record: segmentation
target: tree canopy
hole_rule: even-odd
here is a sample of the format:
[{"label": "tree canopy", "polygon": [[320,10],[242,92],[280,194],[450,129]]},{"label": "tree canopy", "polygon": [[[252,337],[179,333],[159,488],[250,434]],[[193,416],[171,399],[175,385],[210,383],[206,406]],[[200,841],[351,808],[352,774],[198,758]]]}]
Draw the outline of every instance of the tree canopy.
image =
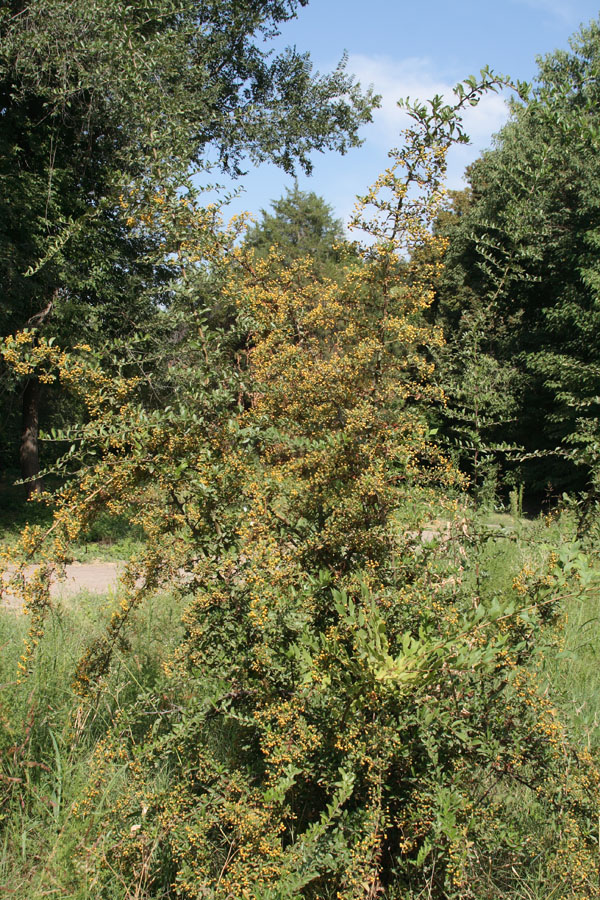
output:
[{"label": "tree canopy", "polygon": [[549,479],[555,488],[574,484],[574,471],[566,457],[573,441],[585,440],[596,427],[600,389],[600,323],[598,319],[600,178],[598,147],[600,98],[596,73],[600,56],[600,25],[594,21],[573,38],[570,51],[559,51],[539,60],[539,75],[527,102],[513,102],[510,122],[497,135],[495,148],[485,153],[471,168],[469,177],[472,191],[471,205],[450,233],[445,309],[456,324],[456,293],[475,298],[494,313],[487,345],[496,358],[518,366],[524,380],[515,426],[506,432],[531,453],[559,448],[563,457],[545,458],[543,464],[530,462],[525,470],[529,482],[540,491]]},{"label": "tree canopy", "polygon": [[245,243],[256,251],[259,256],[265,256],[272,247],[276,247],[282,255],[282,265],[288,265],[295,259],[310,256],[318,268],[325,268],[339,259],[339,244],[346,240],[342,221],[335,217],[331,206],[313,192],[301,191],[296,183],[293,188],[288,188],[285,195],[271,203],[272,213],[263,209],[261,220],[249,228],[245,237]]},{"label": "tree canopy", "polygon": [[[5,4],[0,14],[0,278],[5,288],[0,303],[0,325],[3,334],[31,326],[67,344],[79,340],[93,341],[143,328],[169,297],[162,289],[174,273],[163,265],[174,247],[164,245],[164,227],[140,212],[147,200],[189,190],[192,172],[214,168],[240,174],[244,164],[270,160],[291,173],[296,165],[309,172],[311,151],[328,148],[344,152],[359,142],[358,128],[370,119],[374,96],[362,92],[345,70],[344,59],[331,75],[313,75],[309,58],[292,48],[273,56],[268,42],[304,2],[271,0],[267,2],[166,0],[130,6],[106,0],[36,0]],[[35,475],[39,391],[33,375],[24,388],[24,475]]]}]

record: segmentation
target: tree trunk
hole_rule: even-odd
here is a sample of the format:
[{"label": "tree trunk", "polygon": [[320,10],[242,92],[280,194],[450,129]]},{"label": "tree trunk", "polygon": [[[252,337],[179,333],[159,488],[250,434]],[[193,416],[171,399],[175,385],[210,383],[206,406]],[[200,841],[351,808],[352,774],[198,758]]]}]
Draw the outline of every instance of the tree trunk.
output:
[{"label": "tree trunk", "polygon": [[[23,396],[22,419],[22,433],[20,451],[20,462],[22,478],[26,481],[26,485],[28,497],[35,493],[41,493],[43,488],[42,478],[37,477],[40,471],[38,438],[39,432],[39,414],[41,390],[41,384],[38,377],[34,375],[26,383]],[[44,309],[32,316],[26,323],[26,328],[34,328],[37,332],[51,316],[58,293],[58,287],[53,293],[52,298]]]},{"label": "tree trunk", "polygon": [[28,496],[42,491],[42,479],[36,477],[40,471],[38,439],[39,425],[39,410],[41,386],[38,377],[34,376],[27,381],[23,396],[22,434],[20,450],[20,459],[22,478],[28,481],[26,485]]}]

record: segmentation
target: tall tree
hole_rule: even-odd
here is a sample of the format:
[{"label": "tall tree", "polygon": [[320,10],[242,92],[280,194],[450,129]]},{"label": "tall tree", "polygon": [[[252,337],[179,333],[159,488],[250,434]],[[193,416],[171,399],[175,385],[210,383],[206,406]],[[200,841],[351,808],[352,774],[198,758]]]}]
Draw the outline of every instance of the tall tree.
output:
[{"label": "tall tree", "polygon": [[[143,289],[169,280],[155,251],[163,245],[162,236],[141,227],[136,212],[147,196],[161,190],[171,197],[189,181],[191,171],[208,167],[209,156],[218,168],[240,175],[244,161],[270,160],[292,173],[296,164],[309,171],[311,150],[329,148],[343,152],[359,142],[357,129],[369,119],[374,98],[360,89],[346,73],[344,59],[331,75],[312,75],[310,59],[293,48],[272,57],[268,42],[307,0],[163,0],[141,5],[116,4],[111,0],[10,0],[0,12],[0,278],[6,287],[0,307],[0,324],[4,334],[29,326],[65,340],[130,330],[153,311]],[[37,435],[40,389],[35,374],[24,386],[22,459],[24,476],[34,477],[38,468]]]},{"label": "tall tree", "polygon": [[[600,280],[600,159],[598,152],[600,129],[600,91],[597,74],[600,57],[600,24],[594,21],[571,40],[571,51],[559,51],[539,60],[539,75],[527,102],[513,104],[511,119],[499,134],[495,149],[484,154],[469,172],[474,202],[452,232],[448,264],[454,287],[469,292],[495,311],[496,326],[492,335],[493,351],[499,359],[516,363],[526,380],[514,438],[533,453],[567,446],[598,417],[600,389],[600,316],[598,303]],[[529,483],[540,490],[549,479],[556,487],[577,484],[577,472],[565,457],[544,457],[541,465],[539,459],[527,467]]]},{"label": "tall tree", "polygon": [[289,265],[293,260],[309,255],[316,270],[332,270],[340,257],[339,246],[345,239],[342,220],[335,218],[332,207],[314,192],[301,191],[296,182],[293,188],[288,188],[285,195],[271,203],[272,213],[261,209],[262,219],[248,230],[245,243],[256,251],[259,256],[265,256],[272,246],[278,248],[284,265]]}]

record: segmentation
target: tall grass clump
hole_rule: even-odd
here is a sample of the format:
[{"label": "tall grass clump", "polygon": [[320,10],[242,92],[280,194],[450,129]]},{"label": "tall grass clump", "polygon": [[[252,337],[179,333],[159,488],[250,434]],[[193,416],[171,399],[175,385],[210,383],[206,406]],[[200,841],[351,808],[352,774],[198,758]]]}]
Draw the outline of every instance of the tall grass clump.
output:
[{"label": "tall grass clump", "polygon": [[[18,661],[27,633],[27,619],[14,610],[0,611],[0,655],[1,775],[0,822],[1,826],[0,887],[7,896],[32,900],[46,896],[49,889],[61,896],[91,898],[97,896],[83,869],[76,864],[77,854],[86,846],[89,826],[76,815],[78,805],[88,793],[94,774],[96,749],[126,710],[143,703],[143,698],[160,689],[163,663],[180,632],[181,603],[165,594],[148,605],[136,621],[129,646],[117,654],[111,675],[94,701],[84,702],[73,688],[73,672],[89,641],[104,631],[114,599],[82,594],[55,609],[49,617],[27,680],[18,678]],[[96,810],[99,814],[109,795],[113,797],[128,778],[126,763],[114,773],[112,784],[99,794]]]}]

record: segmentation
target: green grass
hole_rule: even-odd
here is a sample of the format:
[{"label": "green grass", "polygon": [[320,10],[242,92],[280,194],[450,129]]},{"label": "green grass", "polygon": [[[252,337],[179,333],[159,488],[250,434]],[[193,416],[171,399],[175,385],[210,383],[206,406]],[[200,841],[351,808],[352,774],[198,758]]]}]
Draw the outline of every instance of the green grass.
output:
[{"label": "green grass", "polygon": [[592,590],[581,596],[573,598],[566,603],[562,637],[562,648],[547,658],[545,673],[565,716],[567,716],[580,743],[595,751],[600,751],[600,595],[597,590]]},{"label": "green grass", "polygon": [[[526,565],[534,571],[543,571],[550,553],[564,545],[575,545],[577,524],[573,509],[547,517],[518,517],[508,512],[464,512],[468,520],[467,533],[455,532],[447,543],[441,527],[439,540],[427,548],[432,557],[432,566],[438,566],[441,578],[454,577],[457,565],[462,567],[460,577],[468,592],[488,598],[507,596],[511,591],[514,576]],[[547,688],[579,742],[593,750],[600,750],[600,522],[595,522],[587,532],[585,539],[576,544],[586,555],[590,571],[597,576],[597,581],[579,590],[575,582],[573,593],[563,601],[562,613],[553,631],[548,631],[549,649],[545,651],[542,675]],[[437,516],[432,517],[443,523],[446,517],[442,508]],[[461,557],[462,550],[468,555],[466,559]]]},{"label": "green grass", "polygon": [[[75,665],[92,639],[102,633],[115,601],[84,593],[55,609],[48,620],[31,675],[20,685],[16,680],[17,664],[27,627],[27,618],[0,609],[0,763],[0,895],[22,900],[39,900],[43,897],[58,896],[81,900],[97,900],[95,889],[73,862],[74,853],[85,844],[87,824],[74,815],[75,806],[88,790],[95,765],[94,749],[120,712],[130,708],[149,691],[156,689],[162,678],[162,663],[181,636],[182,601],[168,595],[156,596],[137,615],[129,651],[118,653],[113,670],[95,701],[83,703],[71,688]],[[125,895],[122,885],[115,885],[115,900]],[[125,765],[120,777],[129,777]]]},{"label": "green grass", "polygon": [[[600,566],[598,535],[593,528],[584,541],[577,544],[585,553],[590,573],[594,576],[589,585],[578,587],[576,582],[562,604],[562,613],[553,632],[549,634],[550,647],[545,652],[541,671],[548,690],[579,744],[597,752],[600,748]],[[482,525],[502,530],[497,537],[491,537],[481,546],[479,571],[489,593],[501,594],[509,588],[513,573],[527,563],[534,570],[542,567],[550,552],[564,544],[574,545],[576,538],[576,523],[572,513],[565,513],[548,522],[543,517],[517,520],[508,515],[484,516]]]},{"label": "green grass", "polygon": [[142,548],[144,543],[144,535],[142,529],[131,525],[125,516],[117,516],[102,512],[77,543],[72,546],[71,551],[74,560],[82,562],[96,559],[106,561],[128,559]]}]

